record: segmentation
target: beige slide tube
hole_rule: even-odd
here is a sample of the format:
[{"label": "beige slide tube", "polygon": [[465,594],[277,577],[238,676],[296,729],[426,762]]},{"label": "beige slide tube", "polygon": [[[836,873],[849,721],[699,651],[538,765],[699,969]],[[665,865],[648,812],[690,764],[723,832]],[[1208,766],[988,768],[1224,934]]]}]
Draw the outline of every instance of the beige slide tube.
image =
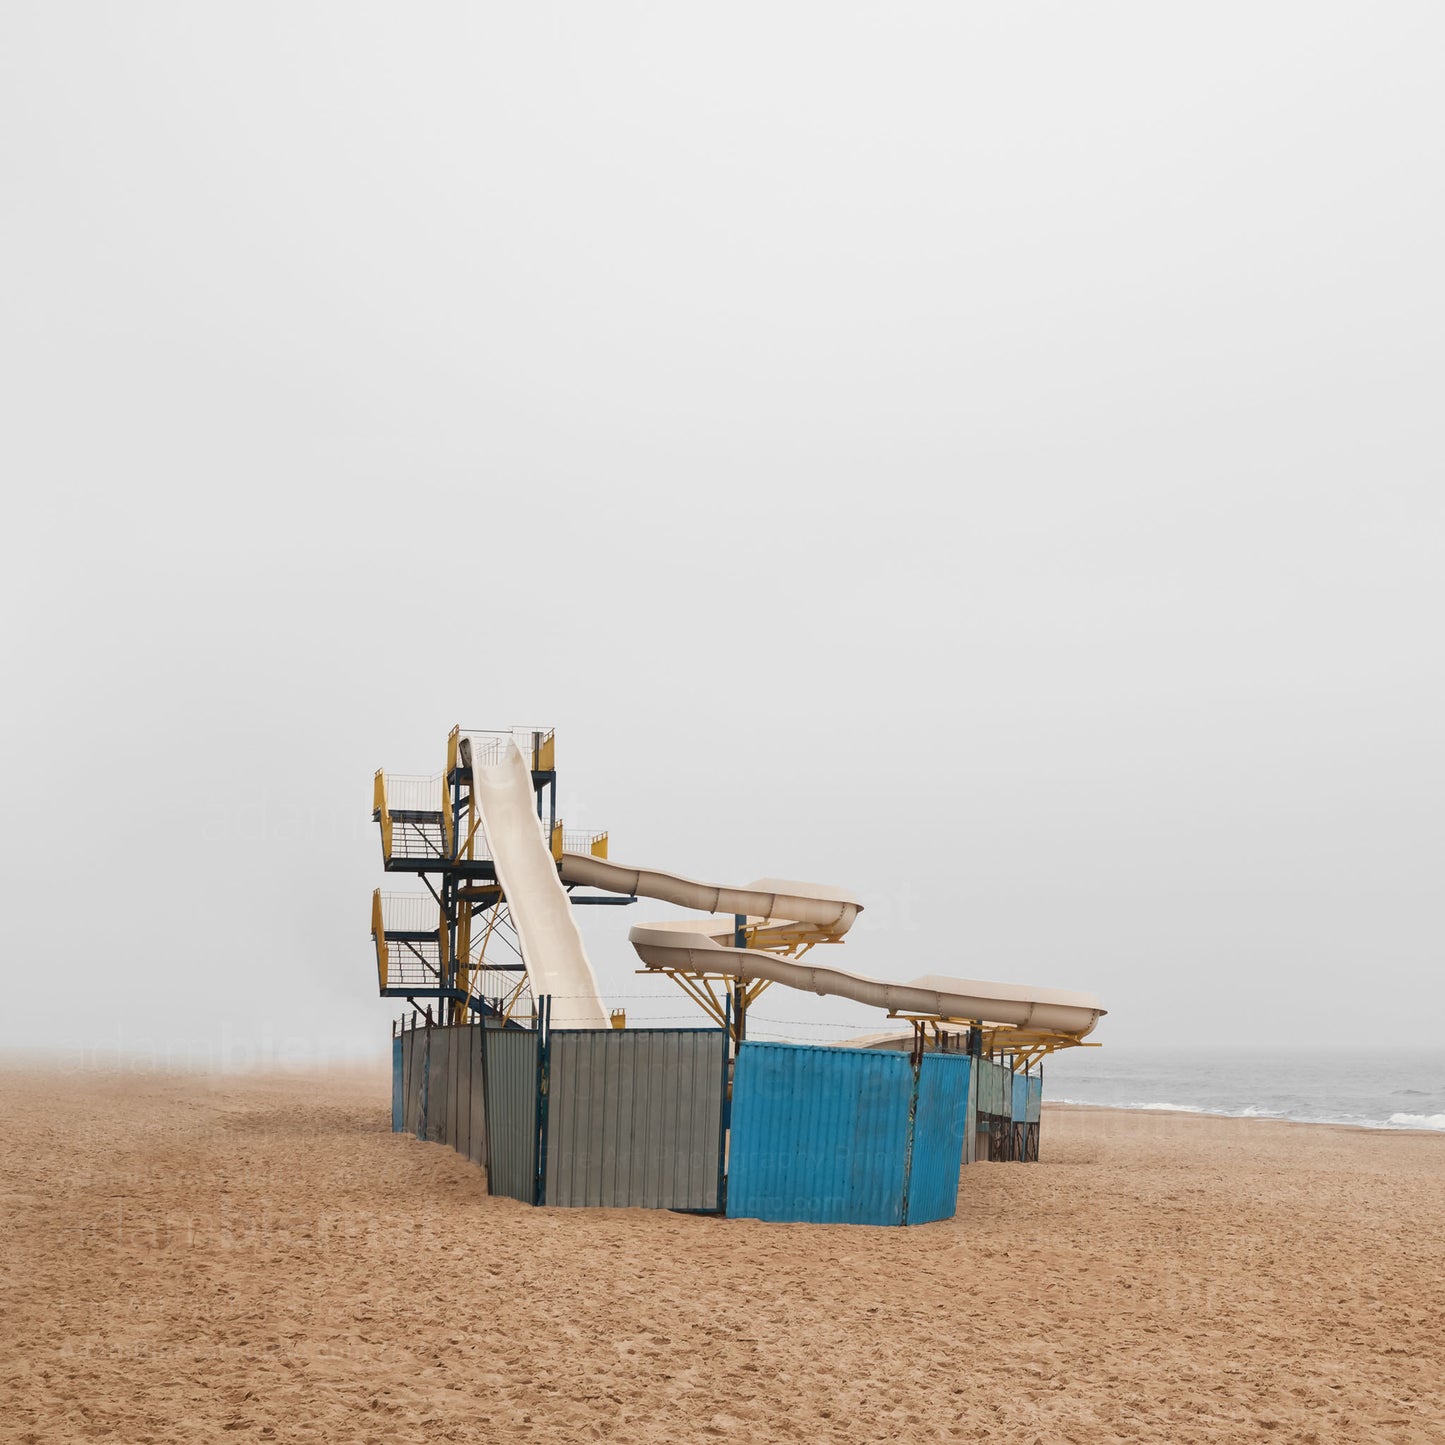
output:
[{"label": "beige slide tube", "polygon": [[808,961],[797,961],[762,952],[721,946],[707,930],[687,931],[687,925],[643,924],[632,927],[628,937],[645,965],[711,972],[750,981],[763,979],[820,995],[843,997],[890,1012],[925,1015],[1067,1033],[1081,1037],[1092,1030],[1105,1011],[1092,995],[1018,985],[928,975],[905,984],[888,983]]},{"label": "beige slide tube", "polygon": [[581,854],[563,853],[560,873],[564,883],[596,887],[609,892],[649,897],[711,914],[738,915],[808,924],[836,937],[848,932],[863,906],[847,892],[822,886],[767,878],[742,886],[711,885],[658,870],[632,867]]},{"label": "beige slide tube", "polygon": [[722,917],[634,925],[628,937],[645,965],[716,973],[749,981],[763,979],[817,994],[843,997],[891,1012],[914,1013],[1084,1035],[1091,1031],[1105,1011],[1093,995],[1021,985],[931,976],[900,984],[888,983],[829,966],[732,946],[736,915],[745,915],[754,938],[803,923],[836,939],[848,931],[863,906],[849,893],[820,885],[765,878],[739,888],[707,884],[654,869],[639,868],[566,852],[560,865],[563,882],[655,898]]}]

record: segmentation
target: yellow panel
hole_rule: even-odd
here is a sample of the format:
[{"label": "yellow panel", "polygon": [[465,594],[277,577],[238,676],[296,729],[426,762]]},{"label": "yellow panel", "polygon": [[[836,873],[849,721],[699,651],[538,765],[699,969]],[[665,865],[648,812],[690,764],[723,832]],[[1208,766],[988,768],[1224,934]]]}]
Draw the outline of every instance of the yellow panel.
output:
[{"label": "yellow panel", "polygon": [[541,772],[549,772],[555,770],[555,730],[547,733],[541,740],[534,759],[534,770]]},{"label": "yellow panel", "polygon": [[389,958],[389,951],[385,938],[381,894],[379,888],[373,892],[372,914],[372,932],[376,947],[379,982],[379,989],[383,994],[387,986]]},{"label": "yellow panel", "polygon": [[590,855],[604,860],[608,858],[608,835],[605,831],[594,836],[590,842]]},{"label": "yellow panel", "polygon": [[392,851],[392,824],[387,803],[383,770],[377,770],[374,781],[374,811],[379,812],[384,862],[390,860]]}]

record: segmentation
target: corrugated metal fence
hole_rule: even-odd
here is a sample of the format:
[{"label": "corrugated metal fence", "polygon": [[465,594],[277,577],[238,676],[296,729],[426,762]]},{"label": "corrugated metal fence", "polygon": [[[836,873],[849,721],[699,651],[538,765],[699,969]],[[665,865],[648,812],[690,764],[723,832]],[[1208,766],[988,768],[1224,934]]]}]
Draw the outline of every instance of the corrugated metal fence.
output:
[{"label": "corrugated metal fence", "polygon": [[1017,1123],[1025,1121],[1027,1117],[1028,1097],[1028,1078],[1021,1074],[1013,1074],[1011,1081],[1011,1120]]},{"label": "corrugated metal fence", "polygon": [[392,1129],[447,1145],[487,1169],[488,1191],[532,1204],[716,1210],[740,1217],[880,1224],[920,1223],[953,1216],[964,1156],[1036,1159],[1042,1080],[966,1054],[927,1052],[917,1064],[904,1052],[748,1042],[737,1052],[729,1110],[727,1037],[723,1029],[557,1031],[507,1030],[476,1025],[405,1030],[392,1047]]},{"label": "corrugated metal fence", "polygon": [[898,1052],[745,1042],[735,1064],[726,1208],[730,1216],[778,1220],[896,1225],[951,1217],[955,1210],[964,1139],[971,1062],[966,1055],[925,1055],[916,1074],[910,1057]]},{"label": "corrugated metal fence", "polygon": [[547,1031],[503,1029],[478,1024],[405,1030],[393,1045],[393,1129],[448,1146],[486,1168],[489,1192],[531,1203],[657,1207],[706,1211],[720,1209],[727,1065],[724,1030]]},{"label": "corrugated metal fence", "polygon": [[400,1132],[404,1126],[404,1107],[405,1103],[403,1061],[404,1038],[396,1035],[392,1041],[392,1132]]},{"label": "corrugated metal fence", "polygon": [[549,1205],[665,1208],[706,1211],[720,1208],[723,1111],[727,1065],[726,1035],[723,1030],[610,1030],[553,1032],[549,1038],[544,1199]]},{"label": "corrugated metal fence", "polygon": [[965,1054],[925,1054],[920,1061],[915,1111],[912,1122],[910,1164],[907,1180],[905,1223],[916,1224],[951,1218],[956,1211],[960,1171],[963,1159],[972,1060]]},{"label": "corrugated metal fence", "polygon": [[540,1099],[541,1035],[538,1031],[487,1029],[484,1044],[484,1091],[489,1151],[487,1166],[490,1192],[530,1203],[538,1202],[536,1172]]},{"label": "corrugated metal fence", "polygon": [[[393,1130],[448,1145],[480,1166],[487,1166],[487,1128],[484,1081],[484,1030],[479,1024],[404,1030],[393,1045]],[[535,1051],[535,1035],[525,1034]]]}]

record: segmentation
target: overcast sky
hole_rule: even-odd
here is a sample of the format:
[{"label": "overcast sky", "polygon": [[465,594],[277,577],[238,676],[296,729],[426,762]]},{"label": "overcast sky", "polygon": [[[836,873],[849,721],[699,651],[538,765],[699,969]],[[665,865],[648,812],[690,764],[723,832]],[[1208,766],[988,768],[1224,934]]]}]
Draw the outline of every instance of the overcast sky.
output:
[{"label": "overcast sky", "polygon": [[[0,20],[0,366],[3,370],[5,782],[1,1043],[228,1059],[357,1052],[385,1042],[394,1002],[377,999],[367,909],[381,866],[369,809],[372,770],[438,771],[449,726],[554,725],[568,825],[611,829],[612,856],[728,883],[770,874],[851,886],[869,907],[836,963],[895,980],[936,973],[1094,990],[1109,1009],[1103,1042],[1434,1042],[1445,1010],[1442,385],[1445,381],[1445,10],[1437,4],[244,4],[7,4]],[[582,916],[605,995],[639,1017],[691,1016],[634,971],[626,926],[670,911],[647,903]],[[880,1015],[776,988],[757,1008],[777,1031],[820,1040]]]}]

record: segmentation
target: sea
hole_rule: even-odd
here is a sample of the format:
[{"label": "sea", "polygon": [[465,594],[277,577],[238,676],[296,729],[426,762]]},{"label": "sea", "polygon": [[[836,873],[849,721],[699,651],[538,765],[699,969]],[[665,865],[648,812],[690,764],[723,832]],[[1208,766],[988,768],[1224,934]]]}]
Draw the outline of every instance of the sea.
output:
[{"label": "sea", "polygon": [[1355,1126],[1374,1129],[1445,1131],[1445,1049],[1376,1049],[1180,1050],[1158,1051],[1111,1045],[1097,1049],[1074,1049],[1051,1056],[1044,1066],[1044,1098],[1055,1102]]}]

